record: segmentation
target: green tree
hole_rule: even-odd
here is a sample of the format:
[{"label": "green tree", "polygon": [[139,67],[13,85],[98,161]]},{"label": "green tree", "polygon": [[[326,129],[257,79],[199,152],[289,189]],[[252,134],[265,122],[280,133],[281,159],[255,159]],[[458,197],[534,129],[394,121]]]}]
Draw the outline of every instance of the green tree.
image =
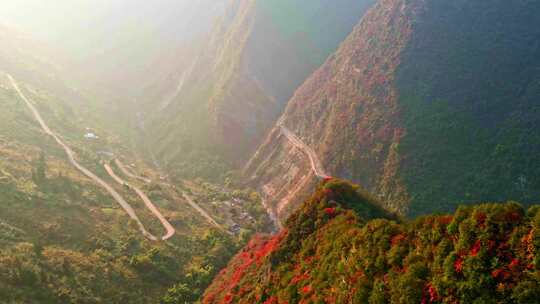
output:
[{"label": "green tree", "polygon": [[41,150],[39,158],[32,173],[33,178],[34,182],[38,185],[44,183],[46,180],[46,173],[47,169],[45,153]]},{"label": "green tree", "polygon": [[163,298],[160,303],[163,304],[186,304],[195,302],[198,298],[198,294],[194,293],[191,288],[187,285],[183,283],[178,283],[167,291],[167,294]]}]

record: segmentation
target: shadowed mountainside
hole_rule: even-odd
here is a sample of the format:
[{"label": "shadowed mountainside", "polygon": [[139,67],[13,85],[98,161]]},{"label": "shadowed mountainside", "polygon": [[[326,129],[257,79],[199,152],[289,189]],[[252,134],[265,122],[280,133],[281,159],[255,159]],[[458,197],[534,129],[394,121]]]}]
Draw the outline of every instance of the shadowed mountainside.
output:
[{"label": "shadowed mountainside", "polygon": [[[420,1],[382,0],[373,6],[335,54],[296,91],[280,121],[316,152],[328,174],[357,181],[386,202],[387,208],[405,215],[453,211],[459,202],[519,200],[530,204],[539,195],[540,183],[538,170],[540,141],[536,135],[539,130],[540,65],[536,59],[540,53],[539,4],[527,1],[483,3],[466,1],[441,2],[436,0]],[[272,206],[287,204],[314,187],[315,180],[304,157],[282,136],[279,125],[272,130],[246,168],[246,173],[266,194]],[[286,218],[287,210],[280,217]]]}]

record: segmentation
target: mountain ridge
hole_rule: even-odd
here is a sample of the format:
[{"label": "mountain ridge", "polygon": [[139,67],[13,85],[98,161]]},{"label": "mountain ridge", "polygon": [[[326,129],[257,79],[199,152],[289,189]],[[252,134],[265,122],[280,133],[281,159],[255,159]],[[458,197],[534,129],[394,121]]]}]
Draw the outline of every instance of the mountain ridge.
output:
[{"label": "mountain ridge", "polygon": [[506,303],[536,303],[538,299],[538,252],[540,238],[537,230],[540,220],[537,205],[526,211],[514,201],[503,204],[482,204],[472,207],[461,207],[452,215],[424,216],[412,221],[402,220],[381,210],[378,202],[363,190],[345,181],[333,179],[321,183],[313,194],[288,220],[283,230],[272,236],[254,238],[216,277],[202,299],[202,303],[263,303],[267,304],[320,302],[334,303],[465,303],[498,301]]},{"label": "mountain ridge", "polygon": [[[335,37],[328,42],[320,40],[317,30],[333,17],[325,11],[333,11],[343,16],[343,20],[332,24],[325,29],[334,33],[336,37],[345,36],[372,1],[358,1],[342,0],[330,6],[322,1],[309,1],[297,0],[293,3],[281,0],[274,3],[259,1],[236,0],[230,2],[226,13],[217,24],[206,46],[195,61],[195,66],[182,84],[183,88],[162,112],[149,116],[157,123],[151,132],[156,140],[152,145],[157,147],[157,154],[167,163],[183,163],[192,156],[192,149],[198,150],[200,155],[216,155],[224,161],[237,166],[245,161],[277,118],[295,87],[333,51],[339,42]],[[200,140],[203,135],[210,140]],[[179,140],[180,136],[191,139]],[[181,116],[184,121],[176,118]]]},{"label": "mountain ridge", "polygon": [[[537,47],[528,48],[540,35],[534,26],[534,13],[540,9],[536,4],[525,2],[514,3],[506,10],[503,1],[492,5],[466,3],[462,0],[449,5],[434,1],[411,1],[385,0],[376,2],[338,50],[296,91],[279,121],[285,125],[315,151],[331,175],[354,180],[381,198],[391,210],[411,216],[427,213],[453,211],[458,202],[503,201],[514,198],[526,203],[533,203],[536,195],[536,168],[527,165],[535,162],[533,151],[538,145],[537,140],[528,140],[538,127],[537,105],[533,101],[538,94],[535,83],[539,76],[534,68],[519,69],[526,63],[536,67]],[[267,195],[270,205],[276,206],[300,201],[316,184],[303,157],[280,135],[279,126],[275,126],[243,171]],[[498,23],[493,34],[483,36],[495,19]],[[500,53],[501,65],[489,64]],[[281,217],[285,217],[296,207],[292,203]],[[459,31],[451,26],[457,19],[460,23]],[[295,195],[284,192],[283,188],[294,189]],[[524,77],[510,81],[517,72]],[[506,182],[506,188],[498,177],[502,174]],[[511,57],[513,51],[521,53],[520,57]],[[431,203],[437,200],[444,201],[436,206]],[[492,89],[494,83],[499,83],[498,90]]]}]

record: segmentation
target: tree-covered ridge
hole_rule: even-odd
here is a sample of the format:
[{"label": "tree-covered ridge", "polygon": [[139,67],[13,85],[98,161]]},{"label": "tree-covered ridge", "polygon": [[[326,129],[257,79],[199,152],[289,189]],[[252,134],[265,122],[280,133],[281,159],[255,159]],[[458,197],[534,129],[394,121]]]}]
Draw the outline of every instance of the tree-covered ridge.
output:
[{"label": "tree-covered ridge", "polygon": [[502,201],[510,199],[518,200],[525,205],[535,202],[540,193],[540,172],[538,151],[540,144],[538,128],[540,124],[540,75],[539,71],[540,3],[533,1],[506,1],[498,0],[486,2],[459,0],[455,1],[425,1],[424,14],[415,22],[413,35],[401,57],[401,64],[396,74],[396,86],[399,92],[399,103],[402,109],[403,127],[407,133],[398,149],[403,160],[400,169],[404,184],[409,191],[411,200],[409,214],[414,216],[436,212],[454,212],[457,203],[474,203],[480,201]]},{"label": "tree-covered ridge", "polygon": [[540,303],[538,248],[540,244],[540,208],[535,206],[526,211],[518,203],[510,202],[503,204],[483,204],[472,207],[461,207],[452,215],[425,216],[412,221],[400,221],[376,208],[369,197],[357,191],[347,182],[334,180],[322,183],[312,197],[289,219],[285,228],[279,235],[265,239],[256,239],[231,261],[227,269],[223,270],[205,294],[203,303],[438,303]]}]

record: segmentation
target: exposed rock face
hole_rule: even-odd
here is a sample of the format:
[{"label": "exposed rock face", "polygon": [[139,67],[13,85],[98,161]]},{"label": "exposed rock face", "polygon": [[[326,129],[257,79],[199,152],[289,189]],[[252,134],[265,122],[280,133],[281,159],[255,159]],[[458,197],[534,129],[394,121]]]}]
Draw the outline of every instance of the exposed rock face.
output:
[{"label": "exposed rock face", "polygon": [[[290,101],[280,121],[299,136],[315,151],[330,174],[359,182],[385,201],[387,208],[405,215],[452,210],[458,202],[490,200],[500,201],[515,198],[528,203],[538,194],[537,170],[526,166],[538,158],[527,151],[534,151],[540,144],[533,135],[538,129],[539,64],[534,59],[540,51],[537,43],[540,33],[532,12],[540,12],[540,6],[529,2],[509,3],[498,1],[488,4],[460,1],[449,3],[434,0],[424,1],[380,0],[365,16],[335,54],[298,89]],[[298,189],[298,197],[306,191],[301,185],[310,185],[303,178],[311,169],[289,157],[293,148],[282,139],[276,126],[244,170],[261,189],[283,187],[283,176],[295,175],[294,180],[287,180],[287,189]],[[284,191],[268,198],[275,207],[300,200],[289,200],[291,193]],[[295,172],[294,165],[303,168],[304,172]],[[497,180],[503,174],[506,186]],[[506,166],[512,167],[510,171],[501,170]]]}]

